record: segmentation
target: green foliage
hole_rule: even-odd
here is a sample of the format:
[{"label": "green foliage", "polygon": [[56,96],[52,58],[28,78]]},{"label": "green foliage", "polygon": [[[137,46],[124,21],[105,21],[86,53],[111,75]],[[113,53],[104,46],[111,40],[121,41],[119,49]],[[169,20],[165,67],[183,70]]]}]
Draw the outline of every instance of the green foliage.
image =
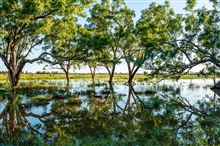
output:
[{"label": "green foliage", "polygon": [[[163,5],[159,5],[155,3],[152,3],[149,8],[142,11],[142,15],[137,24],[137,27],[141,41],[141,45],[145,48],[149,50],[147,54],[149,59],[145,63],[145,68],[151,70],[152,70],[151,74],[154,78],[161,75],[165,77],[171,77],[177,79],[182,75],[186,74],[195,66],[202,64],[208,63],[214,64],[213,67],[215,68],[219,68],[219,53],[218,49],[219,35],[219,11],[215,5],[213,5],[213,8],[208,10],[204,7],[195,9],[196,0],[189,0],[185,9],[186,13],[184,15],[180,14],[175,14],[172,8],[171,9],[168,1]],[[209,67],[206,67],[206,70],[208,70],[208,74],[212,75],[215,74],[215,71]],[[148,47],[150,46],[149,42],[154,42],[154,46]],[[213,4],[217,2],[213,2]]]},{"label": "green foliage", "polygon": [[[89,5],[93,1],[89,0],[80,0],[74,1],[70,0],[60,1],[62,0],[54,1],[48,1],[50,0],[43,1],[39,0],[27,1],[12,1],[2,0],[1,3],[0,20],[0,24],[2,27],[0,31],[1,32],[0,41],[0,57],[8,70],[9,76],[10,81],[13,87],[17,87],[20,79],[20,75],[26,63],[40,62],[42,61],[53,64],[55,62],[51,58],[59,59],[54,54],[50,54],[50,52],[55,52],[58,48],[59,57],[63,57],[62,53],[67,53],[71,55],[69,49],[66,49],[67,44],[66,40],[73,40],[75,37],[77,28],[76,23],[77,17],[84,15],[84,11]],[[29,58],[31,53],[36,49],[41,48],[37,51],[40,52],[39,56],[35,56],[35,58]],[[74,48],[70,48],[74,51]],[[67,58],[63,59],[66,60]]]},{"label": "green foliage", "polygon": [[[41,62],[46,62],[52,65],[57,64],[60,66],[51,67],[61,69],[66,73],[67,81],[70,68],[74,69],[79,68],[81,64],[85,64],[94,69],[93,74],[93,78],[97,66],[104,66],[107,70],[109,74],[111,82],[115,72],[115,66],[125,60],[128,66],[129,76],[128,80],[131,82],[139,68],[143,67],[147,69],[152,70],[151,75],[155,77],[162,75],[171,77],[177,79],[182,75],[188,73],[190,69],[199,64],[210,63],[215,67],[219,68],[219,26],[219,11],[216,4],[216,0],[209,1],[214,4],[212,9],[208,9],[204,7],[195,9],[196,0],[186,0],[185,14],[176,14],[167,0],[162,6],[154,2],[149,7],[142,11],[141,18],[137,21],[136,26],[132,19],[135,17],[135,12],[127,7],[124,0],[103,0],[94,4],[92,0],[79,0],[75,1],[69,0],[52,2],[47,0],[43,2],[39,0],[29,1],[9,1],[3,0],[1,3],[1,25],[0,56],[9,72],[10,81],[13,86],[17,86],[20,78],[20,75],[26,63]],[[85,10],[91,6],[90,14],[84,27],[76,23],[78,18],[86,16]],[[35,58],[27,59],[34,49],[39,48],[39,46],[42,53]],[[214,70],[207,67],[208,75],[216,74]]]},{"label": "green foliage", "polygon": [[135,15],[134,11],[129,9],[126,5],[124,1],[125,0],[102,0],[101,2],[94,5],[90,12],[91,17],[87,18],[88,23],[85,27],[90,30],[93,35],[96,34],[90,42],[94,42],[92,44],[97,41],[98,43],[99,49],[102,50],[101,53],[94,51],[93,55],[97,57],[96,60],[96,64],[103,66],[107,69],[110,77],[110,81],[111,83],[115,72],[115,66],[121,62],[122,56],[123,58],[122,52],[123,48],[125,50],[127,46],[133,38],[132,31],[134,27],[133,18]]}]

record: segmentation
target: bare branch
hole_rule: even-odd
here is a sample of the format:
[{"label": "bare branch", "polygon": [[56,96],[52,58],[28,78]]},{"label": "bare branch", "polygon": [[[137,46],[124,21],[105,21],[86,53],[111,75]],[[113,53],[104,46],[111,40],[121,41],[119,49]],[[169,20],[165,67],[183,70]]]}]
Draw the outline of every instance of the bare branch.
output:
[{"label": "bare branch", "polygon": [[52,10],[45,14],[31,19],[29,20],[33,21],[37,21],[39,19],[47,18],[53,13],[59,10],[60,9],[56,9]]},{"label": "bare branch", "polygon": [[[30,59],[24,59],[24,62],[28,63],[32,63],[31,64],[37,61],[42,61],[50,64],[53,65],[59,64],[65,62],[63,61],[74,60],[76,56],[76,55],[69,57],[59,57],[47,52],[44,52],[37,57],[38,58]],[[44,58],[44,56],[48,56],[47,55],[51,56],[53,58],[59,58],[58,60],[54,61]]]},{"label": "bare branch", "polygon": [[[33,48],[38,45],[42,43],[44,39],[50,36],[51,35],[48,35],[43,38],[39,40],[39,41],[32,45],[31,46],[29,50],[25,56],[24,55],[23,60],[27,58],[30,53],[31,53]],[[37,36],[36,36],[33,40],[37,38]]]}]

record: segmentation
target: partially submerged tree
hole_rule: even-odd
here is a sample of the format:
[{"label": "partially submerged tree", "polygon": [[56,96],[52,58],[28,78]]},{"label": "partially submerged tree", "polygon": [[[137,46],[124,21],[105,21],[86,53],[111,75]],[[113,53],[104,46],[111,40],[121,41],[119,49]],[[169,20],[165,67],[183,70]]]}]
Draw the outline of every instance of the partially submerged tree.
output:
[{"label": "partially submerged tree", "polygon": [[132,27],[131,29],[130,27],[130,32],[128,32],[127,38],[122,50],[123,54],[123,57],[127,65],[128,71],[128,83],[132,83],[133,80],[136,74],[141,67],[143,67],[144,64],[147,59],[148,59],[146,53],[147,53],[147,49],[144,47],[140,46],[140,42],[138,37],[138,33],[136,29],[137,28]]},{"label": "partially submerged tree", "polygon": [[[83,8],[89,4],[90,0],[82,0],[50,1],[43,1],[39,0],[29,1],[20,0],[18,1],[14,1],[2,0],[0,3],[0,26],[1,24],[0,33],[0,57],[8,70],[9,79],[13,88],[17,87],[19,82],[20,76],[24,67],[28,63],[33,63],[37,61],[43,61],[48,62],[54,64],[54,62],[46,58],[47,55],[51,56],[52,55],[48,52],[50,48],[42,48],[43,43],[47,43],[50,42],[51,37],[54,37],[54,35],[60,35],[64,36],[67,32],[64,31],[60,34],[55,34],[53,30],[56,26],[60,19],[66,19],[66,21],[72,21],[77,15],[81,15],[83,11]],[[30,58],[30,54],[34,52],[35,49],[38,53],[37,52],[36,58]],[[62,26],[59,28],[62,29]],[[62,24],[65,25],[65,23]]]},{"label": "partially submerged tree", "polygon": [[106,50],[110,53],[108,58],[111,57],[111,60],[104,61],[104,57],[101,63],[107,70],[109,74],[109,83],[112,84],[115,71],[116,65],[119,64],[122,57],[122,52],[121,50],[123,42],[126,38],[126,31],[130,31],[129,28],[130,25],[133,25],[133,20],[131,19],[135,16],[134,11],[130,10],[126,5],[124,1],[125,0],[102,0],[101,3],[98,3],[94,5],[90,12],[91,16],[88,20],[89,24],[90,27],[96,29],[96,31],[102,32],[102,33],[110,38],[108,47]]},{"label": "partially submerged tree", "polygon": [[[51,69],[59,69],[63,71],[65,73],[67,82],[67,86],[69,86],[70,80],[70,79],[69,75],[71,67],[73,69],[79,68],[82,63],[87,60],[90,55],[89,50],[91,48],[87,48],[80,45],[81,37],[81,33],[85,32],[85,28],[83,28],[79,25],[76,26],[74,21],[69,22],[65,22],[67,21],[63,19],[64,23],[60,20],[59,21],[59,25],[56,26],[56,29],[53,30],[55,35],[45,47],[47,48],[51,48],[51,53],[53,56],[53,61],[58,63],[56,65],[50,64],[51,65]],[[63,36],[58,34],[62,34],[63,30],[65,32]],[[62,29],[59,28],[62,27]],[[64,59],[66,58],[67,60]]]},{"label": "partially submerged tree", "polygon": [[[100,63],[103,57],[106,57],[105,52],[106,49],[104,49],[108,46],[109,42],[108,43],[109,39],[108,36],[107,36],[101,32],[99,32],[92,28],[86,25],[85,27],[81,27],[79,32],[79,36],[77,40],[77,47],[80,48],[85,48],[83,49],[87,50],[87,54],[88,54],[86,58],[84,58],[83,63],[83,64],[88,65],[92,78],[93,84],[95,78],[96,68],[99,66],[101,66],[101,63]],[[107,58],[104,59],[108,60]]]}]

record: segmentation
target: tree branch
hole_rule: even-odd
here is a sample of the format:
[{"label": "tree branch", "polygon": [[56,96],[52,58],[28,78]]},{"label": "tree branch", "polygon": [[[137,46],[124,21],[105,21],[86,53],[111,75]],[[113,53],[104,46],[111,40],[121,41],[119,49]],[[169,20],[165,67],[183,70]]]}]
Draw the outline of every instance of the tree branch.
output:
[{"label": "tree branch", "polygon": [[60,9],[56,9],[52,10],[45,14],[31,19],[29,20],[34,21],[38,21],[36,20],[41,19],[49,17],[50,15],[51,14],[59,10]]}]

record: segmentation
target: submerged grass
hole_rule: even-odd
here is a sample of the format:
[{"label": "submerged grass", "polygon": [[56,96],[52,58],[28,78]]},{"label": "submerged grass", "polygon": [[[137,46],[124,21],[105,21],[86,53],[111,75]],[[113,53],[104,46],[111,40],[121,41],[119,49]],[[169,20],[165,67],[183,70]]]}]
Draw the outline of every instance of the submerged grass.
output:
[{"label": "submerged grass", "polygon": [[44,95],[39,95],[37,96],[33,98],[32,97],[32,101],[37,102],[47,101],[51,100],[53,96],[51,95],[46,96]]},{"label": "submerged grass", "polygon": [[188,89],[194,90],[195,89],[199,89],[200,87],[200,85],[195,84],[191,82],[188,86]]},{"label": "submerged grass", "polygon": [[[31,73],[27,74],[22,74],[20,79],[21,81],[19,85],[26,84],[21,82],[24,81],[29,81],[29,84],[31,87],[35,85],[39,86],[40,83],[42,87],[44,84],[45,86],[49,85],[51,86],[50,80],[66,80],[66,78],[65,74],[57,74],[53,73],[49,74],[40,74]],[[75,80],[79,79],[84,80],[91,80],[91,75],[88,73],[72,73],[70,74],[69,75],[71,80]],[[10,88],[10,82],[9,84],[8,74],[0,74],[0,81],[4,82],[5,83],[0,83],[0,88]],[[124,73],[119,73],[121,74],[115,74],[114,77],[114,82],[119,82],[117,83],[123,82],[127,82],[128,80],[128,74]],[[102,81],[108,82],[109,76],[108,74],[96,74],[95,79],[96,85],[94,86],[98,86],[99,82]],[[134,78],[134,81],[141,82],[146,82],[147,76],[143,74],[136,74]],[[203,78],[196,75],[185,75],[180,78],[181,79],[201,79]],[[214,78],[210,76],[209,78]],[[92,87],[92,84],[91,85]]]},{"label": "submerged grass", "polygon": [[165,92],[171,92],[180,93],[181,89],[180,86],[169,85],[165,84],[159,85],[159,84],[155,87],[156,89],[157,90]]},{"label": "submerged grass", "polygon": [[147,90],[139,91],[135,91],[136,94],[143,94],[148,95],[152,95],[156,94],[156,91],[152,89],[145,89]]},{"label": "submerged grass", "polygon": [[67,104],[72,105],[78,104],[82,104],[82,99],[78,97],[72,97],[67,99]]}]

